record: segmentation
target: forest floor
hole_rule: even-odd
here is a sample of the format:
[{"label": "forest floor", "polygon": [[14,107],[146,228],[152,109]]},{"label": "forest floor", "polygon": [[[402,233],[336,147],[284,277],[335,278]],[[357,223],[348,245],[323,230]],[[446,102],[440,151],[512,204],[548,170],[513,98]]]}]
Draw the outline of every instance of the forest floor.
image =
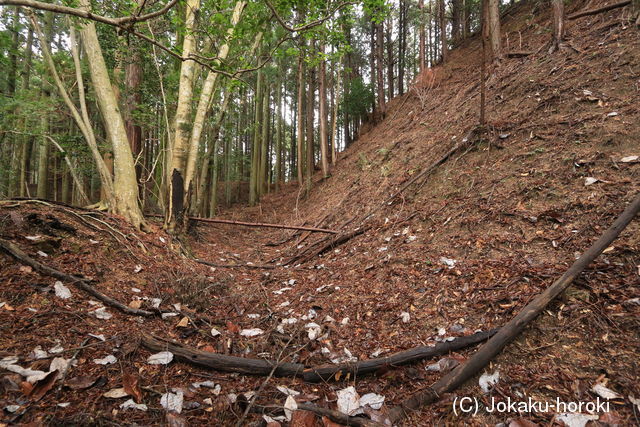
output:
[{"label": "forest floor", "polygon": [[[241,418],[251,392],[256,393],[255,405],[277,418],[287,397],[281,386],[300,392],[296,399],[336,410],[337,392],[353,385],[359,394],[375,393],[386,398],[374,417],[435,382],[449,368],[473,355],[474,347],[449,354],[436,369],[437,358],[401,367],[388,366],[372,375],[355,378],[346,376],[313,385],[298,378],[269,378],[208,370],[181,362],[148,364],[149,351],[138,343],[144,333],[169,338],[206,352],[319,366],[336,359],[365,360],[502,326],[557,277],[608,227],[640,188],[640,120],[640,39],[626,7],[568,22],[569,48],[548,55],[549,15],[532,4],[520,4],[503,20],[507,50],[532,51],[525,58],[507,58],[492,68],[487,87],[487,132],[473,136],[469,144],[389,203],[383,202],[401,186],[467,136],[477,122],[479,93],[479,39],[472,38],[453,51],[446,66],[434,68],[432,84],[392,100],[385,120],[362,135],[339,159],[329,179],[315,178],[311,192],[305,195],[294,183],[264,197],[259,207],[231,207],[220,215],[228,219],[313,226],[344,231],[364,229],[363,233],[308,260],[287,261],[320,243],[326,234],[196,223],[183,243],[196,257],[219,266],[207,266],[177,254],[182,246],[151,220],[151,233],[138,233],[119,218],[49,203],[8,201],[0,203],[0,239],[10,240],[38,262],[89,281],[99,291],[133,307],[174,313],[166,316],[132,316],[102,305],[66,281],[71,297],[55,280],[0,253],[0,359],[47,373],[54,358],[74,359],[63,378],[29,385],[20,374],[0,371],[1,422],[61,425],[78,424],[116,425],[224,425],[265,423],[260,413]],[[592,425],[638,425],[640,406],[640,221],[636,220],[561,296],[491,363],[485,372],[500,374],[489,394],[481,390],[477,376],[456,392],[404,419],[403,425],[572,425],[559,412],[456,415],[451,404],[455,397],[470,396],[488,405],[490,399],[589,402],[611,391],[610,412],[587,416]],[[325,420],[297,411],[291,426],[331,425]],[[167,413],[161,403],[162,398],[183,396],[181,415]],[[121,407],[133,396],[146,405],[146,411]],[[573,4],[569,13],[602,3]],[[258,336],[243,336],[259,327]]]}]

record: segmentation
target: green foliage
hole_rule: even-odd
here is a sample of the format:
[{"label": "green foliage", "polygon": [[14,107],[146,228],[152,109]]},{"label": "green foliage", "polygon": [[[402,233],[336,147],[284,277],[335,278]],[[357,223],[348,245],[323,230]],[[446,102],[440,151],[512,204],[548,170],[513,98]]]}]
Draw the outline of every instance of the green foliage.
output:
[{"label": "green foliage", "polygon": [[345,88],[345,93],[342,106],[344,112],[352,116],[364,116],[369,112],[374,99],[374,95],[369,85],[365,85],[362,78],[356,78],[349,82],[348,87]]}]

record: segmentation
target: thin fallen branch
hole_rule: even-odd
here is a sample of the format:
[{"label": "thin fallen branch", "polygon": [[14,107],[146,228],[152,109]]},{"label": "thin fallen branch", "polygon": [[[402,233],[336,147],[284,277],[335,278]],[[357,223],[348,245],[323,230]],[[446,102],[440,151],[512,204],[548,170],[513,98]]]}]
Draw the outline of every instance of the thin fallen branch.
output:
[{"label": "thin fallen branch", "polygon": [[206,218],[190,217],[191,220],[203,222],[214,223],[220,223],[225,224],[245,226],[252,227],[261,227],[270,228],[285,229],[298,230],[331,234],[338,234],[338,231],[320,228],[300,226],[286,225],[278,224],[260,223],[256,223],[239,221],[229,220],[210,218]]},{"label": "thin fallen branch", "polygon": [[213,267],[220,268],[239,268],[260,269],[275,269],[277,266],[269,265],[247,264],[219,264],[196,258],[194,260],[199,263]]},{"label": "thin fallen branch", "polygon": [[336,247],[369,230],[372,226],[365,226],[352,231],[339,234],[334,237],[328,237],[320,240],[307,248],[284,263],[284,265],[291,265],[295,263],[301,264],[306,262],[316,256],[326,252]]},{"label": "thin fallen branch", "polygon": [[520,58],[528,56],[534,54],[534,52],[532,51],[510,51],[512,52],[508,52],[504,55],[509,58]]},{"label": "thin fallen branch", "polygon": [[[210,218],[189,217],[190,220],[201,222],[226,224],[253,227],[272,228],[283,229],[298,230],[331,234],[338,234],[338,231],[320,228],[279,224],[263,223],[257,223],[222,219]],[[162,215],[154,214],[146,214],[146,216],[157,217],[162,217]]]},{"label": "thin fallen branch", "polygon": [[539,315],[549,303],[566,290],[588,265],[602,253],[621,233],[640,211],[640,194],[638,194],[625,210],[591,247],[580,256],[562,276],[526,306],[510,321],[505,325],[464,364],[459,366],[427,389],[417,393],[390,411],[390,418],[392,422],[396,422],[412,411],[418,410],[421,406],[432,403],[445,393],[452,392],[469,379],[475,375],[495,357],[504,347],[521,333],[527,325]]},{"label": "thin fallen branch", "polygon": [[349,373],[351,379],[364,374],[375,372],[382,368],[398,366],[416,362],[424,359],[436,357],[456,351],[481,342],[487,340],[497,332],[497,328],[489,331],[479,332],[469,336],[459,337],[452,341],[440,343],[434,346],[423,346],[393,354],[387,357],[366,360],[355,363],[338,365],[329,365],[305,370],[303,377],[306,382],[316,382],[329,380],[336,377],[338,373],[340,378],[347,379]]},{"label": "thin fallen branch", "polygon": [[0,249],[22,263],[31,267],[36,271],[41,274],[56,278],[63,281],[69,282],[77,288],[96,298],[106,304],[119,310],[124,313],[133,315],[146,316],[153,316],[157,313],[140,309],[134,309],[110,297],[103,294],[95,289],[81,278],[66,274],[43,264],[30,257],[13,243],[4,239],[0,239]]},{"label": "thin fallen branch", "polygon": [[631,4],[631,0],[625,0],[620,2],[597,8],[575,13],[567,17],[568,20],[574,20],[586,16],[593,15],[609,11],[618,8],[624,7]]},{"label": "thin fallen branch", "polygon": [[276,369],[272,374],[279,377],[290,377],[301,376],[305,366],[301,364],[289,363],[277,363],[273,361],[262,359],[252,359],[218,354],[190,348],[176,341],[145,334],[142,338],[142,345],[152,351],[169,351],[174,354],[174,357],[178,360],[207,368],[227,372],[236,372],[245,374],[265,376],[270,374],[276,365]]},{"label": "thin fallen branch", "polygon": [[391,204],[392,201],[406,190],[409,186],[432,173],[435,169],[447,161],[452,156],[462,149],[474,143],[476,134],[480,128],[475,127],[462,140],[441,157],[415,176],[406,182],[394,193],[385,200],[378,208],[374,209],[367,214],[367,217],[384,206]]}]

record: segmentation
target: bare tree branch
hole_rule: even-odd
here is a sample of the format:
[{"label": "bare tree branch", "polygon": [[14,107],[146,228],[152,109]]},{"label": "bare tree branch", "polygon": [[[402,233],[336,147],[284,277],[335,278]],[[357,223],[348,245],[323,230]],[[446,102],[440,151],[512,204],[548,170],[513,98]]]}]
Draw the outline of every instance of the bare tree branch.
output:
[{"label": "bare tree branch", "polygon": [[66,6],[42,2],[34,0],[0,0],[0,6],[4,5],[8,6],[12,5],[25,7],[70,15],[93,20],[99,22],[115,26],[122,26],[126,24],[131,24],[146,21],[157,17],[165,13],[173,7],[179,0],[171,0],[162,8],[157,11],[142,15],[138,15],[116,18],[112,18],[92,13],[92,12]]},{"label": "bare tree branch", "polygon": [[275,8],[269,0],[265,0],[266,4],[273,14],[280,25],[286,30],[293,33],[298,32],[305,31],[320,25],[326,21],[333,17],[336,12],[345,7],[357,4],[353,1],[347,1],[340,3],[336,6],[325,16],[319,19],[300,26],[294,27],[287,24],[281,16],[280,16]]}]

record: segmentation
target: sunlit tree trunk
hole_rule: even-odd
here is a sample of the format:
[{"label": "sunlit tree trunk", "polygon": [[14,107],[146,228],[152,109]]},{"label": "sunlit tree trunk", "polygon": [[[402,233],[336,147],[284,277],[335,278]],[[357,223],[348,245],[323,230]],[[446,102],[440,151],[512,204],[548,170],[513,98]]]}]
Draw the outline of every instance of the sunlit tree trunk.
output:
[{"label": "sunlit tree trunk", "polygon": [[[164,227],[170,232],[177,231],[178,224],[182,225],[184,218],[185,173],[188,151],[188,143],[191,126],[191,104],[193,93],[193,80],[195,68],[195,61],[186,60],[181,62],[177,105],[176,109],[174,139],[168,151],[169,159],[169,164],[167,180],[168,185],[167,208]],[[200,5],[200,0],[187,0],[186,5],[185,33],[183,42],[182,57],[189,57],[195,49],[195,37],[194,32],[196,24],[196,19]]]},{"label": "sunlit tree trunk", "polygon": [[[105,128],[113,149],[114,161],[114,193],[115,207],[114,212],[121,215],[134,226],[138,229],[146,225],[138,201],[138,189],[133,159],[123,120],[114,93],[93,22],[88,20],[81,28],[82,41],[87,55],[90,73],[99,108],[103,118]],[[84,9],[89,10],[90,6],[89,0],[80,0],[80,4]]]},{"label": "sunlit tree trunk", "polygon": [[[210,108],[217,81],[219,74],[213,71],[209,70],[207,76],[203,85],[192,126],[187,157],[186,170],[184,178],[185,202],[185,207],[188,207],[191,189],[190,187],[195,175],[195,167],[197,163],[198,149],[203,128],[206,116]],[[235,27],[241,19],[242,13],[247,3],[243,0],[236,3],[231,20],[232,27],[228,29],[226,39],[219,49],[214,66],[219,66],[221,62],[227,58],[230,48],[228,42],[233,33]]]}]

